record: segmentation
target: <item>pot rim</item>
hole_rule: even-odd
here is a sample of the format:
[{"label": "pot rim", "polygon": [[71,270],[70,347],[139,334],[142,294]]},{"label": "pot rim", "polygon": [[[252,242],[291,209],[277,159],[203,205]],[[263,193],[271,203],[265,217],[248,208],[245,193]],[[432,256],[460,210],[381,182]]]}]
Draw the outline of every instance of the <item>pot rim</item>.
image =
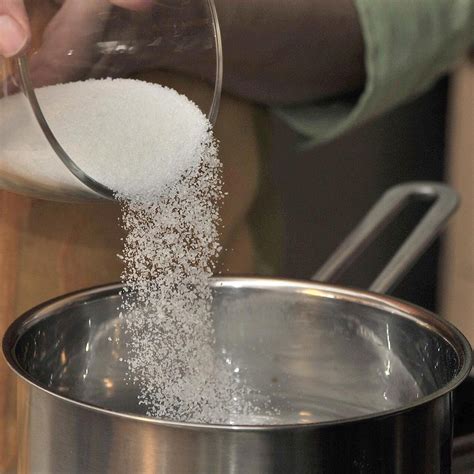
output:
[{"label": "pot rim", "polygon": [[178,422],[111,410],[71,398],[52,391],[29,375],[21,366],[14,355],[17,342],[33,325],[46,318],[55,315],[58,311],[81,302],[116,295],[123,285],[119,283],[103,285],[77,291],[49,300],[27,311],[10,325],[5,333],[2,344],[3,354],[11,370],[26,383],[45,393],[70,404],[108,416],[172,428],[205,430],[256,431],[305,430],[379,419],[405,413],[452,392],[470,373],[472,366],[472,349],[466,337],[453,325],[447,321],[439,318],[433,313],[420,307],[392,297],[371,292],[337,285],[302,280],[278,278],[226,276],[212,278],[214,287],[258,287],[270,290],[287,289],[322,297],[340,299],[386,310],[394,315],[408,319],[434,332],[452,346],[459,358],[459,371],[448,384],[430,394],[401,407],[371,414],[328,421],[299,424],[245,425],[209,424],[190,422]]}]

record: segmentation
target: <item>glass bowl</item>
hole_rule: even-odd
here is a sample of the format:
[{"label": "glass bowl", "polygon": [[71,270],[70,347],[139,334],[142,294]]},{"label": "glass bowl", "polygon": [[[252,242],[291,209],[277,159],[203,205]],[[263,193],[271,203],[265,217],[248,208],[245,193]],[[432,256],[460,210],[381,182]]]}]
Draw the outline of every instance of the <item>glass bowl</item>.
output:
[{"label": "glass bowl", "polygon": [[[30,0],[25,3],[32,30],[32,42],[24,55],[10,60],[0,59],[1,96],[0,105],[0,187],[39,198],[70,201],[113,197],[113,192],[83,171],[57,138],[47,119],[48,104],[36,93],[40,87],[91,79],[116,78],[132,78],[171,87],[197,104],[213,125],[217,117],[222,87],[222,50],[219,26],[214,0],[132,0],[127,8],[114,5],[108,0],[95,0],[91,3],[80,0]],[[48,163],[44,162],[45,153],[38,153],[39,148],[48,152]],[[31,140],[34,145],[24,145]],[[69,120],[67,114],[61,120]]]}]

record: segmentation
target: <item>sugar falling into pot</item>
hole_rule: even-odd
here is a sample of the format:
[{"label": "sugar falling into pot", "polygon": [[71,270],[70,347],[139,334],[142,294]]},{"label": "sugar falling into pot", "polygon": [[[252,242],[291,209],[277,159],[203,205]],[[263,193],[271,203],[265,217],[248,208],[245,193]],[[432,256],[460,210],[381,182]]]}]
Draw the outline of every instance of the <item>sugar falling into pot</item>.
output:
[{"label": "sugar falling into pot", "polygon": [[[140,387],[139,403],[146,405],[148,415],[181,421],[228,422],[230,413],[246,415],[251,413],[250,391],[240,379],[239,369],[223,358],[217,358],[213,349],[214,339],[210,310],[213,295],[208,280],[220,250],[218,239],[219,208],[222,198],[221,165],[217,156],[217,145],[207,118],[194,103],[172,89],[136,80],[122,79],[107,79],[70,83],[37,89],[37,95],[48,123],[64,148],[86,174],[113,190],[122,207],[122,224],[126,232],[121,258],[124,262],[121,319],[130,341],[127,360],[129,380]],[[47,180],[64,182],[64,168],[44,139],[21,126],[13,136],[5,137],[5,156],[17,163],[35,155],[35,163]],[[4,109],[13,117],[22,97],[14,96],[2,100]]]}]

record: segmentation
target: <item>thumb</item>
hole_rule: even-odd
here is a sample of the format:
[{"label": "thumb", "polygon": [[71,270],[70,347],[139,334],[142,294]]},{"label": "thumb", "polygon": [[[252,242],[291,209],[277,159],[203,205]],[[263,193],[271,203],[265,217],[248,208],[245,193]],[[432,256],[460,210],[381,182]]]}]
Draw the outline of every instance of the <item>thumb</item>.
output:
[{"label": "thumb", "polygon": [[101,35],[111,9],[111,3],[107,0],[66,0],[58,3],[62,5],[59,10],[48,24],[43,34],[42,43],[38,51],[30,59],[30,70],[32,82],[36,87],[81,79],[94,62],[94,44]]},{"label": "thumb", "polygon": [[22,51],[30,39],[30,31],[28,19],[24,6],[23,0],[0,0],[0,56],[8,58],[16,55]]}]

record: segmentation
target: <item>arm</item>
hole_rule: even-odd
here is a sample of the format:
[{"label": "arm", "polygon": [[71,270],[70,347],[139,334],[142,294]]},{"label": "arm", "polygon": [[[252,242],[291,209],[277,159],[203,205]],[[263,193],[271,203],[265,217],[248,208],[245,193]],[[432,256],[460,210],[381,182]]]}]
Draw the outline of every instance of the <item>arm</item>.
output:
[{"label": "arm", "polygon": [[[363,42],[356,11],[351,0],[294,0],[287,2],[272,0],[239,1],[235,0],[216,0],[223,38],[225,69],[225,88],[231,92],[254,101],[270,104],[280,104],[306,101],[360,89],[364,83]],[[104,8],[105,0],[96,0],[86,9],[82,8],[82,1],[65,0],[64,6],[48,28],[45,40],[45,54],[52,54],[57,44],[62,46],[69,37],[85,35],[102,16],[94,13]],[[22,0],[1,0],[0,6],[0,42],[0,54],[8,58],[18,54],[28,42],[30,36],[29,27]],[[152,0],[109,0],[111,4],[132,9],[143,9],[152,5]],[[68,25],[65,32],[59,31],[64,25]],[[186,69],[185,65],[178,65],[177,69]]]},{"label": "arm", "polygon": [[427,90],[442,76],[451,71],[474,44],[474,0],[353,0],[361,25],[365,48],[364,57],[366,76],[364,87],[359,95],[350,97],[337,97],[323,101],[309,101],[305,104],[293,104],[275,110],[294,129],[307,139],[306,147],[327,141],[373,118],[410,100]]},{"label": "arm", "polygon": [[[250,100],[278,107],[277,111],[293,128],[309,138],[310,144],[326,141],[423,92],[451,68],[474,41],[474,0],[294,0],[290,1],[268,0],[215,0],[220,17],[223,36],[226,90]],[[63,7],[47,29],[42,50],[33,60],[48,75],[54,74],[71,79],[62,69],[70,67],[62,58],[53,62],[55,45],[65,45],[64,39],[93,30],[100,17],[91,6],[115,4],[133,9],[149,7],[153,0],[95,0],[91,3],[80,0],[64,0]],[[196,61],[186,61],[184,54],[177,64],[170,62],[168,69],[206,76],[213,74],[212,67],[203,60],[202,71],[196,71]],[[5,5],[21,20],[22,0],[3,0],[0,6],[6,14]],[[81,16],[72,15],[74,28],[66,28],[66,35],[61,34],[68,22],[60,16],[67,15],[69,6],[85,10]],[[5,33],[9,32],[0,15],[0,54],[15,50],[12,46],[6,47]],[[160,55],[144,58],[148,67],[159,67]],[[42,77],[37,70],[34,77]]]},{"label": "arm", "polygon": [[272,105],[310,101],[360,90],[364,83],[364,46],[361,28],[353,0],[294,0],[290,1],[262,0],[241,1],[235,0],[216,0],[222,30],[224,54],[225,87],[228,91],[252,100]]}]

